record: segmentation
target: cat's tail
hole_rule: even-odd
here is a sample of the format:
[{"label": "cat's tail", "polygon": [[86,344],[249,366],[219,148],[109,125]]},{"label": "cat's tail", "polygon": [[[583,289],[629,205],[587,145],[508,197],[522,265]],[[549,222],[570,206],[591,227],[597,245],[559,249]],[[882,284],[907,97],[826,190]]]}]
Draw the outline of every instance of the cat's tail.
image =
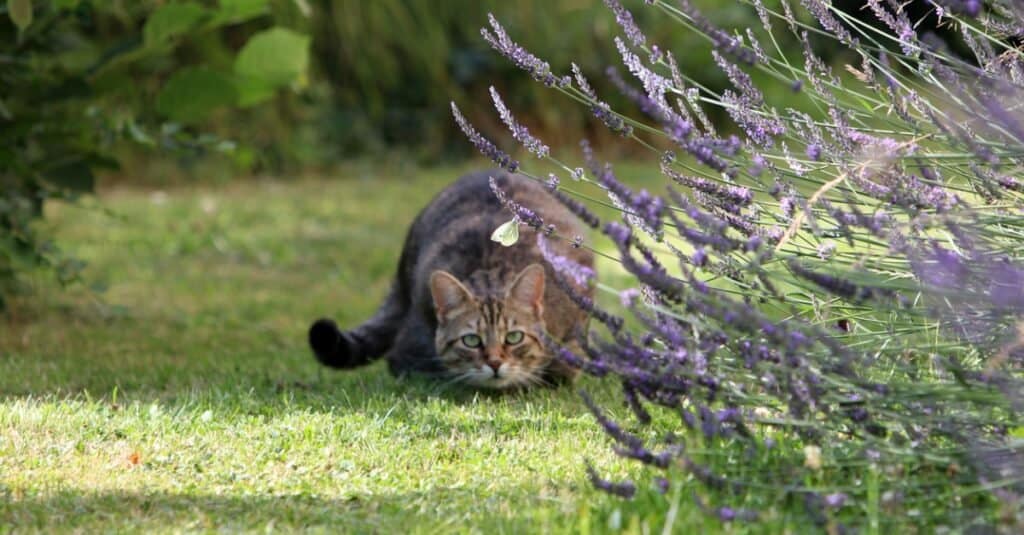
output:
[{"label": "cat's tail", "polygon": [[324,318],[315,321],[308,331],[309,343],[318,361],[331,368],[348,369],[366,365],[384,355],[390,348],[405,318],[407,307],[399,295],[398,289],[394,286],[379,309],[369,320],[349,331],[341,331],[333,320]]}]

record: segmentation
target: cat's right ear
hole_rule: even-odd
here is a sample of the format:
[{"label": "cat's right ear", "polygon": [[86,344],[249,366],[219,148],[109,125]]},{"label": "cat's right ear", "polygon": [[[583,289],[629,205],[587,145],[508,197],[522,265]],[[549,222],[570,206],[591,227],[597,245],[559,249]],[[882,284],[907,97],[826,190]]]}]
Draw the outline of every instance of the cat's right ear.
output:
[{"label": "cat's right ear", "polygon": [[471,292],[449,273],[438,269],[432,273],[430,279],[430,287],[438,320],[443,323],[448,318],[474,302],[474,298]]}]

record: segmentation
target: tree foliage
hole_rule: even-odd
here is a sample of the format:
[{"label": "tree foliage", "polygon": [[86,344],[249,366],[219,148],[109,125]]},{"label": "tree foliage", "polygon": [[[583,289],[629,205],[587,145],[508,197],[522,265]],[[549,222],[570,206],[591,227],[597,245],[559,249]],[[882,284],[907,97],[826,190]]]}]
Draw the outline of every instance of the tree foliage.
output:
[{"label": "tree foliage", "polygon": [[[215,4],[194,2],[137,2],[127,7],[114,3],[79,0],[8,0],[0,13],[0,81],[6,89],[0,101],[0,301],[15,288],[16,274],[42,265],[54,269],[61,282],[75,281],[82,263],[65,257],[34,225],[48,199],[72,200],[95,189],[95,171],[118,166],[112,148],[127,141],[163,150],[186,144],[219,143],[214,137],[195,134],[207,117],[221,108],[260,105],[281,89],[304,83],[309,60],[309,38],[291,29],[276,26],[269,0],[221,0]],[[228,41],[229,36],[233,42],[211,47],[203,43]]]}]

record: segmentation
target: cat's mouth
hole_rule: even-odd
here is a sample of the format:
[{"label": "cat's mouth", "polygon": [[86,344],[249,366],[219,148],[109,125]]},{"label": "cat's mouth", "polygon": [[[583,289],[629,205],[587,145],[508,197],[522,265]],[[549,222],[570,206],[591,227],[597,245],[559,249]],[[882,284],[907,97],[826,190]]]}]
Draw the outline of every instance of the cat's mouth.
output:
[{"label": "cat's mouth", "polygon": [[462,375],[462,379],[470,385],[482,388],[495,389],[502,389],[520,386],[524,384],[523,378],[503,367],[497,371],[489,367],[485,366]]}]

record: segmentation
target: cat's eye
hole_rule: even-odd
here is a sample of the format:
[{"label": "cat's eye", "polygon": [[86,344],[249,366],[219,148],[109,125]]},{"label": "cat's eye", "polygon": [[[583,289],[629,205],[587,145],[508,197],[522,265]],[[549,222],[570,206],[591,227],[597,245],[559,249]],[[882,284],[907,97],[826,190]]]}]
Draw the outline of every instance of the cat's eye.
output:
[{"label": "cat's eye", "polygon": [[473,348],[479,348],[482,344],[482,340],[479,335],[473,334],[467,334],[461,337],[462,343],[468,347]]},{"label": "cat's eye", "polygon": [[511,331],[507,333],[505,339],[505,343],[509,345],[514,345],[519,343],[523,341],[524,337],[524,332],[516,330],[518,331]]}]

